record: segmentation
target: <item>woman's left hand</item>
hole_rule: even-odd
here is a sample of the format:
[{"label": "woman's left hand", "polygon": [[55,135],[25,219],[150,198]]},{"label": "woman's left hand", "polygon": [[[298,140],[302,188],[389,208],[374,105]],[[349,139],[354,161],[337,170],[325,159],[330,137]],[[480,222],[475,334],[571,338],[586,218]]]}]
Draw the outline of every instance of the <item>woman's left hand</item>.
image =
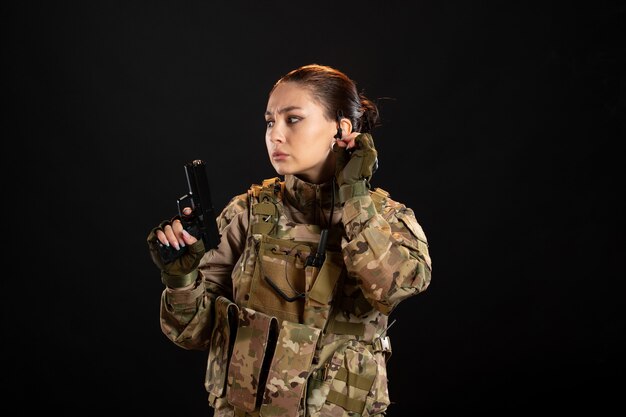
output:
[{"label": "woman's left hand", "polygon": [[369,181],[376,169],[378,164],[377,159],[377,152],[375,148],[372,136],[368,133],[360,134],[362,133],[354,132],[345,137],[336,141],[337,146],[333,147],[336,157],[336,162],[335,175],[339,186],[346,185],[351,185],[363,180]]}]

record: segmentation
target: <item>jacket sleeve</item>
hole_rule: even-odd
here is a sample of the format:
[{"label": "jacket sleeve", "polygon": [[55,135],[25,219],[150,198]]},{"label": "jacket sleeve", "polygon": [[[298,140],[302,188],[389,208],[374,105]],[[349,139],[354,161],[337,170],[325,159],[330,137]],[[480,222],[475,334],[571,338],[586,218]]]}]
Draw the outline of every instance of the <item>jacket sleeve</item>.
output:
[{"label": "jacket sleeve", "polygon": [[203,350],[208,348],[213,327],[214,303],[219,295],[232,299],[232,286],[231,273],[234,265],[243,251],[247,226],[246,194],[243,194],[232,199],[216,219],[221,236],[218,247],[205,253],[198,267],[198,273],[195,282],[184,288],[165,288],[162,293],[160,305],[160,322],[163,333],[175,344],[186,349]]},{"label": "jacket sleeve", "polygon": [[432,266],[427,240],[422,228],[418,223],[411,209],[400,203],[391,200],[385,192],[380,190],[385,196],[380,214],[377,210],[371,195],[350,198],[344,205],[342,219],[347,236],[342,243],[342,251],[348,274],[357,278],[364,296],[374,308],[387,315],[403,300],[425,290],[430,283]]}]

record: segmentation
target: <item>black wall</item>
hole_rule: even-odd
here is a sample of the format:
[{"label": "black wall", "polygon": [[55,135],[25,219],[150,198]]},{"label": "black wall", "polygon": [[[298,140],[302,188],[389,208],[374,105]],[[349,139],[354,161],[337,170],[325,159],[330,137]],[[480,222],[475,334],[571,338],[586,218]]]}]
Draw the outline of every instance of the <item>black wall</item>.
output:
[{"label": "black wall", "polygon": [[372,182],[413,208],[429,239],[434,269],[430,289],[398,306],[390,333],[394,351],[389,363],[391,406],[388,416],[429,415],[468,412],[504,415],[522,412],[587,410],[599,414],[610,407],[624,408],[624,216],[623,166],[625,66],[624,3],[590,2],[577,9],[548,2],[321,2],[225,1],[147,2],[19,2],[3,5],[4,131],[3,147],[5,248],[2,288],[5,401],[26,410],[60,411],[66,415],[124,414],[197,416],[211,415],[203,385],[205,354],[176,348],[160,331],[158,314],[162,285],[147,252],[145,236],[156,223],[175,214],[175,200],[186,191],[183,162],[199,157],[208,161],[214,204],[219,209],[252,183],[275,175],[264,148],[264,113],[268,91],[276,78],[304,63],[333,65],[349,74],[372,100],[378,98],[384,122],[375,135],[381,165]]}]

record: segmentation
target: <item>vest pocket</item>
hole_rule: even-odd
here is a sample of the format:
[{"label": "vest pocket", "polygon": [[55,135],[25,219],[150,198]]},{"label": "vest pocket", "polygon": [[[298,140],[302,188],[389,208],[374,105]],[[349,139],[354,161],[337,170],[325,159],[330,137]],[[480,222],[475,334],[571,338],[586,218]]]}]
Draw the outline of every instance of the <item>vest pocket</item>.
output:
[{"label": "vest pocket", "polygon": [[301,323],[304,309],[305,279],[305,265],[306,259],[311,252],[311,248],[307,244],[276,239],[264,235],[259,245],[258,255],[251,284],[249,299],[247,305],[251,308],[274,316],[280,320],[287,320],[292,322]]},{"label": "vest pocket", "polygon": [[242,308],[239,312],[239,325],[230,360],[227,373],[227,398],[229,403],[235,407],[248,412],[254,411],[260,404],[259,387],[264,387],[269,363],[276,343],[277,329],[278,324],[276,318],[247,308]]},{"label": "vest pocket", "polygon": [[318,340],[321,330],[317,328],[287,321],[283,321],[276,347],[268,375],[264,394],[263,403],[260,408],[260,417],[273,416],[298,417],[301,401]]},{"label": "vest pocket", "polygon": [[209,400],[210,404],[215,404],[215,400],[223,396],[226,386],[226,379],[228,367],[228,361],[231,355],[237,327],[239,307],[223,296],[219,296],[216,300],[215,313],[215,323],[211,338],[205,378],[205,388],[210,395]]},{"label": "vest pocket", "polygon": [[371,416],[384,412],[390,403],[387,388],[387,378],[384,360],[381,355],[375,355],[363,344],[355,340],[350,340],[344,345],[337,349],[324,365],[320,369],[316,370],[309,381],[307,400],[309,414],[313,417],[364,416]]}]

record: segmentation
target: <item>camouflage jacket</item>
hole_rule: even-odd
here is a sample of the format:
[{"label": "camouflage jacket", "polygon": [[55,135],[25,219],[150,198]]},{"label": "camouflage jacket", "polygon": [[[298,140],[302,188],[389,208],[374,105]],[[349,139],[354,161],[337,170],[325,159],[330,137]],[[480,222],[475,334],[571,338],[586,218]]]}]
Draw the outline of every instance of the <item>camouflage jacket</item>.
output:
[{"label": "camouflage jacket", "polygon": [[[393,200],[381,189],[370,190],[370,195],[351,198],[342,207],[330,184],[310,184],[288,174],[284,181],[269,179],[232,199],[217,218],[221,241],[218,248],[205,254],[200,264],[197,281],[185,288],[165,288],[161,298],[161,329],[170,340],[184,349],[209,350],[205,385],[216,416],[335,416],[384,414],[390,402],[387,387],[386,363],[391,353],[390,338],[385,335],[389,315],[400,301],[426,290],[431,280],[431,262],[426,238],[411,209]],[[320,267],[307,266],[307,260],[316,253],[322,229],[329,229],[324,264]]]}]

